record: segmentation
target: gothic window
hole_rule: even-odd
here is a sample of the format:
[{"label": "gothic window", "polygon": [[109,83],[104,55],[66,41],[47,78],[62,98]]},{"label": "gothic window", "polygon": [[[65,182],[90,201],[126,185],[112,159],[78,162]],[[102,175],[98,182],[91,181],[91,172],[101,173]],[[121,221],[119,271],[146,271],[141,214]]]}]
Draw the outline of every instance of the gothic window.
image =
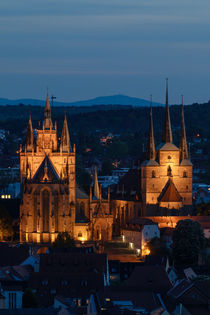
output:
[{"label": "gothic window", "polygon": [[156,176],[156,174],[154,170],[152,172],[152,178],[155,178]]},{"label": "gothic window", "polygon": [[54,209],[55,225],[55,231],[58,231],[58,218],[59,204],[59,200],[58,193],[59,192],[55,191],[54,196]]},{"label": "gothic window", "polygon": [[84,217],[85,214],[84,209],[84,202],[81,202],[80,205],[80,216],[83,217]]},{"label": "gothic window", "polygon": [[33,222],[34,223],[33,226],[34,224],[33,228],[36,233],[37,229],[37,195],[35,191],[34,195],[34,199],[33,197],[34,201],[34,207]]},{"label": "gothic window", "polygon": [[169,161],[171,158],[170,154],[168,157]]},{"label": "gothic window", "polygon": [[185,170],[183,173],[183,177],[186,178],[187,176],[187,172]]},{"label": "gothic window", "polygon": [[42,207],[43,223],[43,232],[49,232],[49,217],[50,201],[50,194],[48,190],[46,188],[42,193]]},{"label": "gothic window", "polygon": [[189,187],[188,188],[188,184],[186,187],[187,191]]},{"label": "gothic window", "polygon": [[172,170],[170,165],[169,164],[167,171],[167,176],[170,176],[171,178],[172,174]]}]

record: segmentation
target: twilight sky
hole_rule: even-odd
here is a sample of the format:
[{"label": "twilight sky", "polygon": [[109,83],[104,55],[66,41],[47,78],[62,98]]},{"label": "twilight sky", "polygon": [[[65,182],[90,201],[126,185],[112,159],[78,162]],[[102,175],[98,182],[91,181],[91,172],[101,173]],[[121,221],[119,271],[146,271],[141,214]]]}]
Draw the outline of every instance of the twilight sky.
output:
[{"label": "twilight sky", "polygon": [[204,0],[34,0],[0,0],[0,97],[14,98],[39,98],[43,99],[48,86],[50,94],[54,93],[59,101],[71,101],[92,98],[98,96],[121,94],[149,99],[151,92],[155,101],[164,102],[165,94],[165,77],[169,77],[169,103],[179,103],[181,94],[184,94],[185,103],[209,101],[210,94],[210,0]]}]

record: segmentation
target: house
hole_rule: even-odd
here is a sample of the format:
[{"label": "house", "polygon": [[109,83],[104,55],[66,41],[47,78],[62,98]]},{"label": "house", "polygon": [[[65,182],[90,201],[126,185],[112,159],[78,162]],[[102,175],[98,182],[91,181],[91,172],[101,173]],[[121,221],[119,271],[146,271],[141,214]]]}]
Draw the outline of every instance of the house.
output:
[{"label": "house", "polygon": [[74,303],[79,307],[86,306],[91,290],[103,290],[105,286],[109,286],[109,271],[107,255],[105,254],[98,254],[90,253],[92,254],[72,253],[64,252],[62,253],[55,253],[43,255],[40,256],[40,267],[39,272],[33,272],[30,277],[29,284],[38,298],[42,306],[49,306],[54,304],[54,298],[57,296],[61,296],[64,298],[68,298],[73,299]]},{"label": "house", "polygon": [[160,232],[157,223],[156,223],[149,219],[141,218],[137,218],[132,220],[131,220],[122,231],[123,239],[124,241],[129,243],[131,247],[131,248],[136,249],[138,255],[140,252],[142,256],[148,255],[149,253],[147,247],[146,249],[147,244],[151,239],[156,237],[160,238]]},{"label": "house", "polygon": [[204,314],[203,312],[207,311],[207,309],[209,313],[210,309],[210,282],[207,280],[200,280],[199,278],[192,281],[185,279],[183,279],[179,282],[171,289],[168,291],[167,295],[172,298],[177,302],[179,302],[186,306],[189,311],[196,311],[196,312],[192,314]]}]

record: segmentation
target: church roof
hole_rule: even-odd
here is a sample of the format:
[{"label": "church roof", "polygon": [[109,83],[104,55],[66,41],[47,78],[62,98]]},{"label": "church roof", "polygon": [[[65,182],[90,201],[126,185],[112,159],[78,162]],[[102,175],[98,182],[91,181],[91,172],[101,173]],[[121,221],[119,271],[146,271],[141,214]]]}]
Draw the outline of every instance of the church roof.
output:
[{"label": "church roof", "polygon": [[158,199],[159,202],[181,202],[182,200],[182,198],[179,193],[174,183],[171,178],[169,178]]},{"label": "church roof", "polygon": [[140,165],[145,166],[159,166],[159,163],[154,160],[146,160]]},{"label": "church roof", "polygon": [[89,199],[89,196],[82,190],[80,189],[82,188],[76,187],[76,199]]},{"label": "church roof", "polygon": [[192,162],[188,159],[183,159],[180,164],[180,165],[185,166],[192,166]]},{"label": "church roof", "polygon": [[48,157],[47,155],[46,155],[43,161],[36,172],[33,178],[33,180],[37,180],[42,181],[46,179],[49,181],[58,180],[59,180],[59,177],[52,163]]},{"label": "church roof", "polygon": [[166,142],[168,143],[161,143],[158,148],[160,151],[179,151],[179,148],[172,143],[170,142]]}]

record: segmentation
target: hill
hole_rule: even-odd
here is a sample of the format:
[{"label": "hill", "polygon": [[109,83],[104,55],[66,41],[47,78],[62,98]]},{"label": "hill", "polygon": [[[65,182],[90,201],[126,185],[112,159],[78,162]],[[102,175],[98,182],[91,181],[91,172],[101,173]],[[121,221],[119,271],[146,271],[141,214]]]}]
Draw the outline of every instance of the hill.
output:
[{"label": "hill", "polygon": [[[150,105],[150,101],[144,99],[122,95],[114,95],[112,96],[107,96],[97,97],[92,99],[79,101],[71,102],[63,102],[55,101],[53,102],[54,106],[76,106],[81,107],[85,106],[102,105],[128,105],[136,107],[147,107]],[[45,104],[45,100],[29,99],[19,99],[13,100],[5,98],[0,98],[0,105],[17,105],[21,104],[26,105],[39,106],[37,105],[44,106]],[[162,106],[162,104],[155,102],[153,102],[153,106]]]}]

